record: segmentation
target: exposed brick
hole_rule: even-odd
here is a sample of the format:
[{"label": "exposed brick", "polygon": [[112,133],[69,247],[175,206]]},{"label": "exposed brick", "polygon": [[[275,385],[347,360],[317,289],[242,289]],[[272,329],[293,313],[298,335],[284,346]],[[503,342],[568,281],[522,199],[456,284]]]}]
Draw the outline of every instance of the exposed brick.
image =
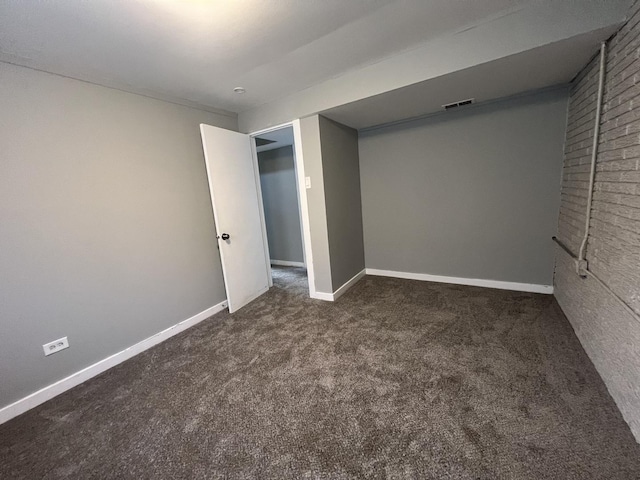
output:
[{"label": "exposed brick", "polygon": [[[610,243],[613,238],[622,243],[628,245],[628,248],[635,250],[640,248],[640,237],[637,233],[624,228],[621,226],[614,223],[601,221],[598,217],[591,220],[590,233],[593,239],[602,239],[602,240]],[[587,257],[590,261],[595,260],[593,256]]]},{"label": "exposed brick", "polygon": [[629,134],[619,137],[614,140],[607,141],[600,143],[599,147],[599,151],[602,152],[619,149],[623,149],[631,146],[640,145],[640,134],[636,133],[632,133],[634,134]]},{"label": "exposed brick", "polygon": [[601,133],[604,133],[609,131],[613,129],[619,128],[618,125],[618,121],[617,119],[613,119],[605,122],[602,122],[601,125],[600,129]]},{"label": "exposed brick", "polygon": [[612,182],[638,184],[640,183],[640,171],[603,171],[596,174],[596,181],[601,182]]},{"label": "exposed brick", "polygon": [[606,162],[598,162],[596,166],[596,172],[613,171],[631,171],[638,170],[638,166],[640,162],[638,159],[625,159],[623,160],[617,160]]},{"label": "exposed brick", "polygon": [[596,101],[597,97],[597,85],[595,85],[587,91],[584,92],[582,96],[575,99],[569,106],[568,111],[573,121],[574,120],[578,119],[583,115],[585,111],[595,110],[594,102]]},{"label": "exposed brick", "polygon": [[629,88],[625,90],[620,92],[615,99],[612,99],[612,103],[614,100],[618,102],[616,103],[619,105],[624,103],[639,96],[640,96],[640,83],[636,83]]},{"label": "exposed brick", "polygon": [[629,93],[630,89],[632,91],[638,84],[638,76],[630,76],[615,85],[608,85],[604,87],[603,101],[606,107],[604,108],[610,108],[606,105],[610,104],[613,106],[621,104],[623,98],[630,98],[635,95],[633,93]]},{"label": "exposed brick", "polygon": [[563,200],[563,204],[562,209],[565,208],[576,211],[582,216],[586,214],[584,206],[585,207],[587,203],[587,199],[586,195],[582,196],[571,195],[566,192],[562,192]]},{"label": "exposed brick", "polygon": [[576,124],[578,124],[587,116],[592,116],[596,109],[595,104],[597,98],[596,94],[592,96],[593,99],[579,108],[571,109],[569,111],[569,115],[571,119],[572,124],[569,124],[569,128]]},{"label": "exposed brick", "polygon": [[595,191],[600,191],[612,193],[619,193],[629,195],[640,195],[640,190],[637,184],[629,183],[612,182],[608,182],[600,180],[595,183],[594,187]]},{"label": "exposed brick", "polygon": [[605,224],[618,227],[626,231],[640,239],[640,221],[621,216],[598,210],[593,209],[591,213],[591,217]]},{"label": "exposed brick", "polygon": [[640,17],[637,13],[633,13],[628,19],[628,20],[621,30],[617,33],[609,43],[609,48],[614,55],[619,52],[623,52],[628,48],[630,44],[638,39],[637,32],[637,26],[640,21]]},{"label": "exposed brick", "polygon": [[612,150],[607,151],[601,148],[602,144],[598,149],[597,162],[603,162],[612,161],[624,159],[624,149]]},{"label": "exposed brick", "polygon": [[621,115],[615,118],[615,128],[635,121],[640,120],[640,109],[636,108]]},{"label": "exposed brick", "polygon": [[613,215],[623,217],[632,220],[640,221],[640,210],[636,208],[620,205],[615,204],[611,204],[604,202],[600,201],[596,201],[593,205],[593,209],[596,210]]},{"label": "exposed brick", "polygon": [[634,78],[634,83],[637,83],[637,74],[640,70],[640,62],[638,63],[634,62],[616,74],[607,77],[607,84],[605,88],[605,92],[612,92],[610,91],[624,82]]},{"label": "exposed brick", "polygon": [[628,134],[628,126],[624,124],[624,126],[613,128],[602,133],[601,136],[600,141],[604,143],[605,142],[613,140],[620,137]]},{"label": "exposed brick", "polygon": [[603,112],[602,117],[602,121],[605,122],[612,119],[620,116],[628,112],[633,110],[633,102],[629,101]]},{"label": "exposed brick", "polygon": [[590,172],[591,169],[589,164],[578,164],[574,165],[565,165],[563,169],[564,175],[569,175],[579,173],[586,173]]},{"label": "exposed brick", "polygon": [[606,74],[609,76],[615,76],[619,74],[630,66],[639,59],[638,54],[637,48],[626,48],[621,55],[615,55],[615,51],[609,51],[610,60],[608,63]]},{"label": "exposed brick", "polygon": [[560,210],[561,214],[565,215],[570,218],[575,219],[581,222],[580,225],[584,224],[585,217],[586,211],[584,207],[586,205],[581,205],[576,202],[575,203],[569,204],[564,205]]},{"label": "exposed brick", "polygon": [[640,148],[639,146],[635,146],[633,147],[625,148],[623,151],[623,158],[628,159],[636,158],[640,157]]},{"label": "exposed brick", "polygon": [[608,193],[610,192],[595,191],[593,198],[597,200],[605,201],[609,203],[613,203],[632,207],[640,209],[640,196],[618,194]]},{"label": "exposed brick", "polygon": [[620,409],[624,418],[637,436],[640,432],[640,398],[635,387],[640,384],[640,351],[637,347],[640,343],[640,325],[629,312],[593,278],[583,279],[576,275],[574,261],[558,246],[556,256],[555,295],[560,306],[570,320],[577,335]]},{"label": "exposed brick", "polygon": [[[640,0],[632,8],[627,22],[608,43],[604,92],[596,161],[596,169],[592,208],[586,212],[597,95],[599,64],[598,52],[573,81],[570,91],[558,230],[558,237],[576,254],[583,239],[587,214],[590,221],[587,254],[589,268],[615,295],[590,277],[585,280],[576,275],[575,266],[568,255],[559,248],[556,258],[555,294],[581,340],[640,442],[640,392],[632,386],[640,384],[640,322],[627,311],[616,295],[634,311],[640,314]],[[619,365],[624,365],[624,373],[620,374]]]},{"label": "exposed brick", "polygon": [[[592,131],[594,127],[595,117],[595,110],[589,114],[584,116],[584,117],[580,122],[568,127],[566,135],[566,140],[571,141],[575,137],[580,134],[586,131]],[[625,134],[627,133],[625,130]]]}]

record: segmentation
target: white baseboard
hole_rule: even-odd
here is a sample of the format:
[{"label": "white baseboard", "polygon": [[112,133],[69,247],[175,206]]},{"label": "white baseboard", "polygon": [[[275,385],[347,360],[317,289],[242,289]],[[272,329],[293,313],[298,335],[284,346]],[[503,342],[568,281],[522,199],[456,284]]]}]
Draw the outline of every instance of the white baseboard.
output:
[{"label": "white baseboard", "polygon": [[317,291],[315,292],[310,293],[310,297],[316,299],[327,301],[334,301],[334,298],[333,293],[330,293],[320,292]]},{"label": "white baseboard", "polygon": [[300,262],[281,260],[270,260],[271,265],[284,266],[300,267],[304,267],[305,266],[305,262]]},{"label": "white baseboard", "polygon": [[366,275],[366,269],[364,269],[358,273],[339,288],[333,293],[333,300],[336,300],[349,290],[350,288]]},{"label": "white baseboard", "polygon": [[316,292],[310,297],[314,298],[327,301],[334,301],[341,297],[347,291],[356,283],[362,278],[366,275],[366,269],[363,270],[350,279],[333,293]]},{"label": "white baseboard", "polygon": [[408,279],[435,282],[462,285],[475,286],[498,289],[526,292],[548,294],[553,294],[553,285],[531,284],[481,279],[463,278],[435,275],[374,269],[366,268],[366,275],[381,276]]},{"label": "white baseboard", "polygon": [[60,380],[0,409],[0,424],[5,422],[80,384],[89,379],[160,343],[221,311],[227,307],[226,300],[214,306],[145,339],[119,352],[97,362],[65,378]]}]

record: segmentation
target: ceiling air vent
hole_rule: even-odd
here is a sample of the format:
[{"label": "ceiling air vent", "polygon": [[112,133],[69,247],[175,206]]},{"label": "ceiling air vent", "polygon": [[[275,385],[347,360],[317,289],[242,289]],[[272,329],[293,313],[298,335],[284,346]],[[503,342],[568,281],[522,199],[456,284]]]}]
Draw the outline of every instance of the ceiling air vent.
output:
[{"label": "ceiling air vent", "polygon": [[443,105],[442,107],[446,110],[449,110],[457,108],[463,106],[473,104],[475,101],[474,97],[470,99],[468,99]]}]

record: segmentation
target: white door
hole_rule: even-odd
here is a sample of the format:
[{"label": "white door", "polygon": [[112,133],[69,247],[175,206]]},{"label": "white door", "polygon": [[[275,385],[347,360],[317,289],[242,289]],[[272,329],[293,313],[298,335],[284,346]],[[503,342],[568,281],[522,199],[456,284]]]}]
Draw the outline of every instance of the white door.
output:
[{"label": "white door", "polygon": [[269,289],[268,253],[264,242],[260,201],[250,139],[247,135],[207,125],[200,124],[207,171],[224,277],[225,285],[230,312],[234,312],[264,293]]}]

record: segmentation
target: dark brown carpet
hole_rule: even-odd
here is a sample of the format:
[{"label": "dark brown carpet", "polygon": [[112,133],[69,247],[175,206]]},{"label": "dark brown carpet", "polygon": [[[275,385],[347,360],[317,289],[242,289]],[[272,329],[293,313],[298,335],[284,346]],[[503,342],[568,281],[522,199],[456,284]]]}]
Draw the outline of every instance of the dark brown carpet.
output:
[{"label": "dark brown carpet", "polygon": [[274,289],[236,314],[222,313],[0,427],[0,478],[5,479],[73,478],[84,479],[317,478],[480,479],[640,479],[640,449],[570,327],[551,296],[372,277],[366,277],[335,304],[306,299],[306,280],[301,269],[277,269]]}]

